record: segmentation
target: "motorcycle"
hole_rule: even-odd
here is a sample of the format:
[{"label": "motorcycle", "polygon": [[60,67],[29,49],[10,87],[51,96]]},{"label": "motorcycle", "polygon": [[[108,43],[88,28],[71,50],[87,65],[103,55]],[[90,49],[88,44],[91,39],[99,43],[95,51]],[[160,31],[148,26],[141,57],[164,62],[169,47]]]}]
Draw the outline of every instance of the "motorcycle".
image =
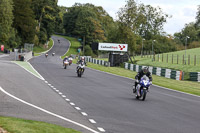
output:
[{"label": "motorcycle", "polygon": [[139,82],[136,87],[136,91],[134,86],[133,88],[133,92],[137,93],[136,94],[136,99],[142,99],[144,101],[146,97],[148,90],[149,86],[150,88],[151,83],[149,79],[146,75],[144,75]]},{"label": "motorcycle", "polygon": [[45,56],[47,59],[48,54],[46,52]]},{"label": "motorcycle", "polygon": [[64,69],[67,69],[68,64],[69,66],[69,61],[67,60],[66,59],[63,63]]},{"label": "motorcycle", "polygon": [[56,53],[52,53],[52,56],[56,55],[54,54]]},{"label": "motorcycle", "polygon": [[71,65],[73,60],[73,58],[71,56],[69,59],[69,65]]},{"label": "motorcycle", "polygon": [[77,76],[80,77],[81,77],[84,71],[85,67],[84,63],[80,63],[77,68]]}]

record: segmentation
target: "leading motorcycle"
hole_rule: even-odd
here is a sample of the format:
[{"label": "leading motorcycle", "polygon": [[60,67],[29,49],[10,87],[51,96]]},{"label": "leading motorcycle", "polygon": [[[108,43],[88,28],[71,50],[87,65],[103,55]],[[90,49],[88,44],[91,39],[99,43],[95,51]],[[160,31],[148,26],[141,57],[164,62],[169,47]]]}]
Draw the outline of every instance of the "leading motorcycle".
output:
[{"label": "leading motorcycle", "polygon": [[146,98],[147,93],[149,88],[151,84],[150,80],[149,79],[146,75],[144,75],[139,82],[136,87],[136,91],[134,86],[133,88],[133,92],[137,93],[136,94],[136,99],[142,99],[144,101]]},{"label": "leading motorcycle", "polygon": [[84,63],[80,63],[79,65],[78,63],[77,72],[77,76],[80,77],[81,77],[85,69],[85,64]]}]

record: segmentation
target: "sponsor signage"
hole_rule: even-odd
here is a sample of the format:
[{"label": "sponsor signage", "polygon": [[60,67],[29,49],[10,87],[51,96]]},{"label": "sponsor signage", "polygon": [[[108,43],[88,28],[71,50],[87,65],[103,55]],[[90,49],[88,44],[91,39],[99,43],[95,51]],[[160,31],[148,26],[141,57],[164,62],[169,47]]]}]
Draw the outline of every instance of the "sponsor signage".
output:
[{"label": "sponsor signage", "polygon": [[4,51],[4,45],[1,45],[1,51]]},{"label": "sponsor signage", "polygon": [[98,50],[109,51],[114,51],[127,52],[128,48],[128,44],[124,44],[110,43],[99,43],[98,48]]}]

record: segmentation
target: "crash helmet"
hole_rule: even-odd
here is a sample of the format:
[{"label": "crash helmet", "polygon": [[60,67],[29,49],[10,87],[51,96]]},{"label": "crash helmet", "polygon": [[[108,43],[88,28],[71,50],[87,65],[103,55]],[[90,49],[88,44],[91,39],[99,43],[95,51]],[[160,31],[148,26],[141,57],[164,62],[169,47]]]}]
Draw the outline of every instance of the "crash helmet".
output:
[{"label": "crash helmet", "polygon": [[81,57],[81,60],[84,60],[84,57]]},{"label": "crash helmet", "polygon": [[146,74],[148,71],[148,67],[144,67],[143,69],[143,73]]}]

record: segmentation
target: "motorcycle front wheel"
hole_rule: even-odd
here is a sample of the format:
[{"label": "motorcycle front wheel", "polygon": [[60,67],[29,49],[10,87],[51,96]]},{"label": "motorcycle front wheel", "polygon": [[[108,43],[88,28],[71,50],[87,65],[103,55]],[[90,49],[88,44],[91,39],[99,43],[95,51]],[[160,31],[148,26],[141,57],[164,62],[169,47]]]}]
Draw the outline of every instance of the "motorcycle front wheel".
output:
[{"label": "motorcycle front wheel", "polygon": [[142,100],[144,101],[146,97],[147,90],[145,88],[143,91],[143,95]]}]

